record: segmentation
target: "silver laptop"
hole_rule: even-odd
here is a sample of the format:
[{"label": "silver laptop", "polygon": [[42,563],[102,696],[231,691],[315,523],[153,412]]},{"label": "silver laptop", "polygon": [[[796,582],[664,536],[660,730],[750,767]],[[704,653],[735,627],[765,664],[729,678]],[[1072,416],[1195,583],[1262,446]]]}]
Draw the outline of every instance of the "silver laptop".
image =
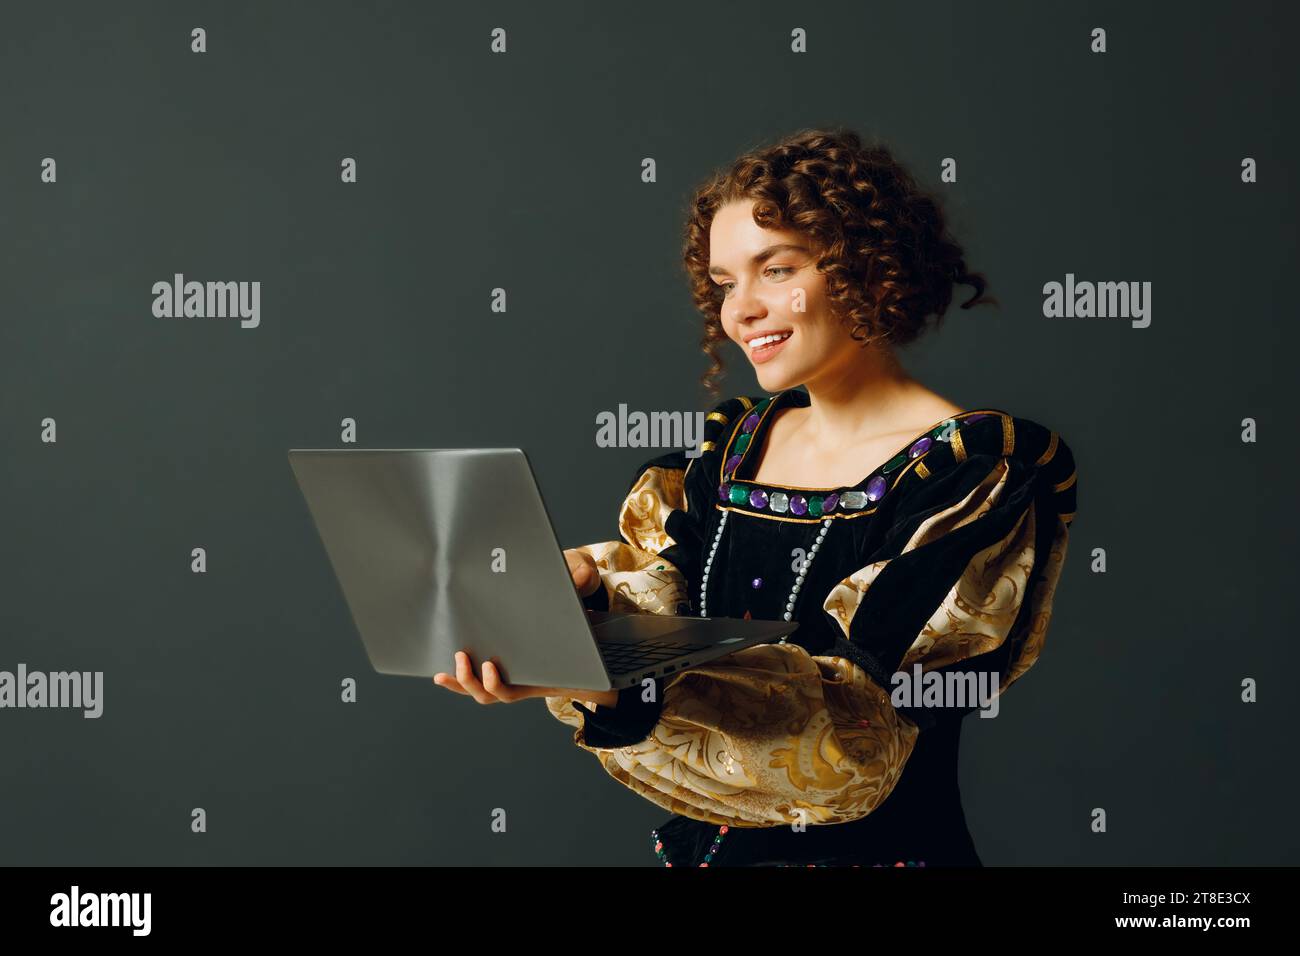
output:
[{"label": "silver laptop", "polygon": [[478,675],[484,659],[497,661],[504,679],[511,684],[598,690],[623,689],[650,677],[661,677],[794,632],[797,622],[587,611],[579,598],[525,452],[514,449],[291,449],[287,455],[371,663],[379,673],[430,678],[438,671],[455,674],[455,651],[466,650]]}]

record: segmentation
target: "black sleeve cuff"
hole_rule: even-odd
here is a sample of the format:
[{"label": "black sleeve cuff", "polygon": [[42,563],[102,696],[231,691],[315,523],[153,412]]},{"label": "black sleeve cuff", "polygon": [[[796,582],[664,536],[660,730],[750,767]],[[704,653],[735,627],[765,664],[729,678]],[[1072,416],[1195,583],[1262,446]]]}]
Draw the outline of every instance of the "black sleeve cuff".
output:
[{"label": "black sleeve cuff", "polygon": [[860,645],[845,638],[841,634],[835,634],[829,653],[847,659],[865,671],[871,680],[888,693],[893,690],[892,675],[895,669],[887,669],[875,656]]},{"label": "black sleeve cuff", "polygon": [[609,602],[608,593],[602,580],[599,586],[594,593],[581,599],[585,609],[594,611],[607,612],[609,609]]},{"label": "black sleeve cuff", "polygon": [[[870,679],[888,695],[892,695],[894,687],[893,675],[898,669],[897,663],[892,671],[888,671],[875,656],[865,649],[837,634],[829,651],[831,655],[843,657],[864,670]],[[897,711],[907,717],[922,730],[930,729],[938,720],[931,708],[911,708],[895,707]]]},{"label": "black sleeve cuff", "polygon": [[616,708],[597,705],[594,712],[577,701],[573,702],[576,709],[584,713],[583,741],[590,747],[605,749],[623,747],[642,742],[648,736],[660,717],[663,705],[663,679],[655,678],[655,701],[647,702],[642,700],[643,689],[641,683],[620,690]]}]

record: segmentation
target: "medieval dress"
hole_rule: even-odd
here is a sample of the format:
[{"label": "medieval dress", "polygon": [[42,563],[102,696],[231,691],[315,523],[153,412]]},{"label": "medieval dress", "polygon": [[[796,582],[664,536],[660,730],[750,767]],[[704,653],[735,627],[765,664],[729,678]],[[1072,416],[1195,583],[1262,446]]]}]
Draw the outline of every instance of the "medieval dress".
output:
[{"label": "medieval dress", "polygon": [[[597,562],[602,586],[583,602],[589,610],[794,621],[799,627],[780,642],[760,644],[619,692],[615,708],[562,697],[546,697],[547,708],[618,782],[674,815],[647,835],[647,849],[669,866],[980,866],[959,798],[958,749],[962,719],[983,706],[974,693],[923,701],[919,684],[974,690],[979,675],[1000,694],[1034,664],[1044,642],[1076,504],[1076,471],[1071,451],[1055,431],[996,409],[974,409],[936,423],[851,488],[803,488],[752,480],[775,412],[811,402],[806,391],[790,388],[771,397],[731,397],[709,412],[698,455],[680,451],[654,458],[639,468],[617,516],[620,539],[581,547]],[[915,693],[895,703],[905,674]]]}]

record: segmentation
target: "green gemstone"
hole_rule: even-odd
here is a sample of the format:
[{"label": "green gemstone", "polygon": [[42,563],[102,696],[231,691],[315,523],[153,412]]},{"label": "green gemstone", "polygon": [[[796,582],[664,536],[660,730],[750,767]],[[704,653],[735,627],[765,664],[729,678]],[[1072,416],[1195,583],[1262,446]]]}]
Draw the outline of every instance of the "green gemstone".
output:
[{"label": "green gemstone", "polygon": [[706,854],[704,858],[704,862],[711,862],[712,858],[712,854]]},{"label": "green gemstone", "polygon": [[664,570],[666,566],[662,565],[658,565],[660,566],[657,566],[657,570]]},{"label": "green gemstone", "polygon": [[750,440],[750,433],[744,433],[739,436],[734,444],[733,451],[736,454],[743,454]]},{"label": "green gemstone", "polygon": [[743,485],[737,484],[733,484],[730,489],[729,494],[730,501],[734,504],[742,504],[748,500],[749,494],[749,488]]},{"label": "green gemstone", "polygon": [[883,466],[882,472],[888,472],[897,468],[903,464],[908,460],[906,454],[899,454],[899,455],[892,459]]},{"label": "green gemstone", "polygon": [[807,505],[807,513],[812,516],[817,517],[821,515],[824,499],[820,496],[813,496],[809,498]]}]

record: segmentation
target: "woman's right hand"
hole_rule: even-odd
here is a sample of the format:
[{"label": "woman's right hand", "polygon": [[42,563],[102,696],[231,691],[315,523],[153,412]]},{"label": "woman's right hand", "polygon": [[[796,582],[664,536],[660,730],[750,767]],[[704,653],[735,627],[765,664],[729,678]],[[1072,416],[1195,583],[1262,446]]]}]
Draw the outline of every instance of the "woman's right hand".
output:
[{"label": "woman's right hand", "polygon": [[600,586],[600,576],[594,559],[588,554],[578,549],[565,549],[564,554],[575,586],[580,596],[585,597],[593,595]]},{"label": "woman's right hand", "polygon": [[[440,671],[432,677],[435,684],[473,698],[479,703],[515,702],[537,696],[548,697],[558,696],[587,701],[590,706],[600,704],[613,709],[617,704],[620,695],[617,690],[602,691],[532,686],[514,686],[503,680],[497,663],[491,660],[483,662],[481,679],[475,675],[468,653],[460,650],[455,656],[457,672],[454,676]],[[566,549],[564,553],[574,585],[580,596],[585,597],[595,593],[602,584],[595,560],[589,555],[577,549]]]}]

